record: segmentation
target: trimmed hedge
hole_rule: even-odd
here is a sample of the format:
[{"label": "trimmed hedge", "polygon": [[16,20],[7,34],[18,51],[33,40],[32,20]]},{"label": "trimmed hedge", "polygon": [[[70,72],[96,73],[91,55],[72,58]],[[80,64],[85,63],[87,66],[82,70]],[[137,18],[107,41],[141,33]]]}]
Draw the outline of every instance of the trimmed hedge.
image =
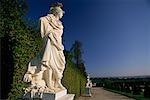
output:
[{"label": "trimmed hedge", "polygon": [[86,76],[82,73],[84,72],[82,72],[77,68],[73,62],[69,61],[67,61],[66,67],[64,72],[64,76],[62,80],[62,82],[67,89],[68,91],[68,93],[72,93],[76,95],[76,97],[77,97],[85,93]]},{"label": "trimmed hedge", "polygon": [[[12,100],[16,100],[18,98],[22,96],[23,92],[23,88],[28,86],[29,85],[24,82],[23,81],[23,77],[27,69],[28,62],[38,53],[40,49],[41,39],[39,35],[37,35],[38,30],[37,32],[34,28],[29,27],[31,28],[23,27],[25,28],[20,27],[20,29],[16,31],[18,32],[11,35],[13,36],[10,38],[13,38],[12,42],[13,42],[12,46],[12,50],[13,62],[12,62],[14,66],[12,67],[14,67],[13,76],[13,81],[11,85],[11,90],[9,94],[8,95],[8,99]],[[11,75],[10,77],[12,77]]]}]

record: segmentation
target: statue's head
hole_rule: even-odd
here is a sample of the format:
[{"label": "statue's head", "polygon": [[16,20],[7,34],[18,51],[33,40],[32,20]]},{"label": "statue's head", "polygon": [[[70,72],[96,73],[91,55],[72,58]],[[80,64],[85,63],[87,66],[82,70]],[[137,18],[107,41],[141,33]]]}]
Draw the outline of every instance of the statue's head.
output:
[{"label": "statue's head", "polygon": [[55,3],[54,3],[51,5],[49,13],[54,15],[55,16],[60,17],[58,18],[62,18],[62,17],[64,13],[64,11],[62,9],[63,6],[62,3],[57,2]]}]

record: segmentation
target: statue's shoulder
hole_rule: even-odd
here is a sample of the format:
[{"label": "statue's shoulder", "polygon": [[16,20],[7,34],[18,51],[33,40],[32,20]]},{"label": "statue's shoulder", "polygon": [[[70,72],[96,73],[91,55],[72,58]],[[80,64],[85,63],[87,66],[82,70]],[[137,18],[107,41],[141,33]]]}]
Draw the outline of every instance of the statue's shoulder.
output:
[{"label": "statue's shoulder", "polygon": [[49,21],[54,19],[54,15],[53,14],[49,14],[46,16],[40,17],[40,21],[43,21],[48,20]]},{"label": "statue's shoulder", "polygon": [[41,21],[45,20],[47,16],[43,16],[42,18],[41,16],[39,20]]}]

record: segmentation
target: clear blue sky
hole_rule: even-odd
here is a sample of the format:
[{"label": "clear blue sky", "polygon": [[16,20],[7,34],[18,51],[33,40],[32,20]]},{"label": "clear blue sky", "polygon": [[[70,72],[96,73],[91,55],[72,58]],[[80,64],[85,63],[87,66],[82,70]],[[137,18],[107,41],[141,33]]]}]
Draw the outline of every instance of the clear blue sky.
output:
[{"label": "clear blue sky", "polygon": [[[64,43],[66,48],[70,50],[70,48],[76,39],[82,42],[84,54],[83,52],[83,58],[85,62],[87,72],[92,76],[121,76],[144,75],[150,75],[150,0],[57,0],[63,3],[65,12],[65,14],[62,20],[64,25]],[[45,16],[49,10],[50,4],[56,0],[27,0],[29,5],[29,9],[27,17],[31,19],[38,20],[40,16]]]}]

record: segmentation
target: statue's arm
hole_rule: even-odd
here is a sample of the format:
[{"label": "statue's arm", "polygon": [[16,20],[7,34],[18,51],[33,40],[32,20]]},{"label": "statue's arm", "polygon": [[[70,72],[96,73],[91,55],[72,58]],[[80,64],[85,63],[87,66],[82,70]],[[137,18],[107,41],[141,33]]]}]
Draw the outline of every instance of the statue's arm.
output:
[{"label": "statue's arm", "polygon": [[39,23],[40,21],[40,29],[41,37],[43,38],[45,35],[45,29],[44,31],[45,27],[44,22],[44,18],[41,17]]},{"label": "statue's arm", "polygon": [[59,43],[55,37],[54,37],[52,32],[50,32],[48,36],[48,37],[51,41],[53,44],[54,46],[55,44],[55,47],[59,50],[64,50],[64,46]]}]

